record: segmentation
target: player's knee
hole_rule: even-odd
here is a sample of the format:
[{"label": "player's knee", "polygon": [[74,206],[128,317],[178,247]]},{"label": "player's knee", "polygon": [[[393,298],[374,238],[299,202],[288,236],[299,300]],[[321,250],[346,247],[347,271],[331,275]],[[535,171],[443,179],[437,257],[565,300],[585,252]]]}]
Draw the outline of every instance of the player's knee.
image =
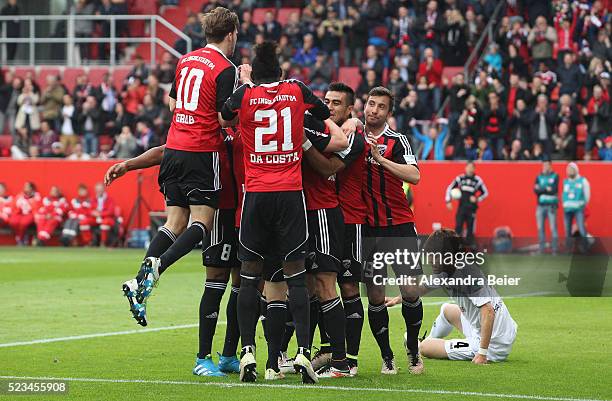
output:
[{"label": "player's knee", "polygon": [[425,339],[419,343],[419,352],[420,352],[422,356],[429,358],[433,357],[433,342],[429,339]]},{"label": "player's knee", "polygon": [[208,267],[206,269],[206,278],[207,280],[211,280],[219,282],[223,282],[227,283],[229,281],[230,273],[229,269],[222,268]]},{"label": "player's knee", "polygon": [[457,305],[449,303],[445,303],[441,305],[440,310],[440,314],[446,318],[449,322],[457,317],[460,312],[460,310]]},{"label": "player's knee", "polygon": [[301,271],[303,272],[299,272],[292,275],[285,275],[285,281],[286,279],[287,286],[289,289],[296,288],[305,288],[306,286],[306,276],[305,271]]},{"label": "player's knee", "polygon": [[358,295],[359,295],[359,285],[360,284],[351,282],[349,283],[343,283],[339,284],[340,288],[341,295],[343,299],[352,298]]},{"label": "player's knee", "polygon": [[377,305],[378,305],[382,304],[385,300],[385,294],[384,287],[380,286],[371,285],[367,285],[367,293],[368,299],[370,304]]}]

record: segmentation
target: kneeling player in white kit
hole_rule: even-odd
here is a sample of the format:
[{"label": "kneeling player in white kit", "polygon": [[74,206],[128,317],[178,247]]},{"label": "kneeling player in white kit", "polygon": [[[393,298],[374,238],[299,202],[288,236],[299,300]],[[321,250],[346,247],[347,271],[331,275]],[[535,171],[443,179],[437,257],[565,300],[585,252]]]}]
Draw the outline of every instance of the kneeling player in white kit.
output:
[{"label": "kneeling player in white kit", "polygon": [[[438,359],[461,360],[470,360],[476,364],[485,364],[489,361],[494,362],[504,361],[508,358],[517,335],[517,324],[512,318],[505,304],[495,289],[487,285],[475,286],[454,285],[442,287],[456,304],[445,303],[441,306],[439,315],[434,322],[429,336],[420,342],[420,352],[425,357]],[[424,246],[424,252],[434,252],[444,254],[448,252],[465,252],[462,239],[454,230],[442,229],[431,234]],[[435,276],[457,279],[470,275],[483,277],[478,268],[467,266],[460,270],[454,266],[433,266]],[[461,339],[445,339],[451,332],[454,327],[466,337]],[[387,306],[401,302],[400,297],[387,300]],[[424,293],[435,287],[422,287]]]}]

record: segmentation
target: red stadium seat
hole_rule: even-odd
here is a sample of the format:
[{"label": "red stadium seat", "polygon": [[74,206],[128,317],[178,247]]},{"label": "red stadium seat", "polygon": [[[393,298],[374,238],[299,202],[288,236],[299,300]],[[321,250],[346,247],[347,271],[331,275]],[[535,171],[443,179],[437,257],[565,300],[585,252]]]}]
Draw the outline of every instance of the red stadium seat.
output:
[{"label": "red stadium seat", "polygon": [[123,87],[125,79],[126,79],[132,68],[132,67],[128,66],[126,67],[115,67],[112,73],[113,80],[113,84],[116,89],[119,90]]},{"label": "red stadium seat", "polygon": [[588,125],[583,123],[584,124],[578,124],[576,127],[576,138],[578,143],[583,143],[586,141],[587,135]]},{"label": "red stadium seat", "polygon": [[91,85],[96,86],[100,85],[103,80],[104,74],[105,74],[111,71],[108,67],[93,67],[89,69],[88,78],[89,76],[89,81]]},{"label": "red stadium seat", "polygon": [[62,81],[66,87],[69,92],[73,91],[76,84],[77,77],[85,72],[83,68],[73,67],[67,67],[64,71],[63,75],[63,79]]},{"label": "red stadium seat", "polygon": [[256,8],[253,12],[252,19],[252,23],[257,25],[263,23],[265,18],[265,14],[269,11],[275,12],[275,8]]},{"label": "red stadium seat", "polygon": [[34,77],[35,79],[36,75],[36,72],[34,67],[15,67],[13,70],[15,76],[24,79],[30,72]]},{"label": "red stadium seat", "polygon": [[338,80],[352,88],[357,88],[361,82],[362,78],[359,71],[359,67],[340,67],[338,76]]},{"label": "red stadium seat", "polygon": [[10,157],[11,151],[10,153],[10,149],[12,145],[12,136],[10,135],[0,135],[0,157]]},{"label": "red stadium seat", "polygon": [[278,10],[278,11],[276,20],[282,25],[284,26],[288,21],[290,16],[293,12],[297,12],[299,16],[301,13],[301,9],[299,8],[282,8]]},{"label": "red stadium seat", "polygon": [[444,67],[442,73],[442,79],[446,78],[449,82],[449,87],[452,83],[452,78],[456,75],[460,73],[463,73],[463,67]]},{"label": "red stadium seat", "polygon": [[62,74],[59,68],[55,67],[40,67],[39,73],[37,79],[37,81],[42,91],[46,88],[47,84],[47,77],[51,75],[56,75],[54,76],[58,77]]}]

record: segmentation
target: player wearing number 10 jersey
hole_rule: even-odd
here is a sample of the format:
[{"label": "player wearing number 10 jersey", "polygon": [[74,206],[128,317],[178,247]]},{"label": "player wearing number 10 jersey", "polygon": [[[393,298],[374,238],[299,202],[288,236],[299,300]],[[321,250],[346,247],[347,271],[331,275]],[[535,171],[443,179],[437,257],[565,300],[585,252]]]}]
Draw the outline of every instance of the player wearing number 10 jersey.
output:
[{"label": "player wearing number 10 jersey", "polygon": [[298,352],[294,364],[295,368],[302,373],[302,381],[311,383],[318,380],[310,362],[308,293],[305,284],[304,260],[308,235],[305,204],[302,186],[301,164],[304,123],[304,115],[308,110],[315,117],[321,120],[329,119],[329,110],[303,83],[294,80],[280,81],[281,71],[276,54],[276,44],[265,42],[255,47],[255,57],[252,63],[252,77],[255,83],[242,85],[227,101],[222,110],[222,117],[230,126],[238,120],[242,138],[245,167],[245,190],[239,238],[240,242],[239,257],[242,261],[241,284],[238,300],[238,315],[242,346],[240,377],[242,381],[256,381],[256,364],[254,354],[255,328],[258,315],[257,288],[263,272],[264,255],[277,255],[283,259],[283,271],[289,291],[289,305],[295,321]]}]

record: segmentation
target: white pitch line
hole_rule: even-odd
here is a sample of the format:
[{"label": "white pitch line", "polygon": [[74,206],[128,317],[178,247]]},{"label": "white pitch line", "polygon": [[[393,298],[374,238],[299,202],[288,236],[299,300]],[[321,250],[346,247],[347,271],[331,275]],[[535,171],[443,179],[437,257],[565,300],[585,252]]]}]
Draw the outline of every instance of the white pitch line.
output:
[{"label": "white pitch line", "polygon": [[412,393],[445,395],[466,396],[486,397],[508,399],[518,399],[548,401],[612,401],[603,399],[591,399],[518,394],[489,393],[464,391],[421,389],[376,388],[364,387],[353,387],[310,385],[276,384],[250,383],[207,382],[197,381],[175,381],[153,380],[123,379],[81,378],[44,377],[22,376],[0,376],[0,379],[25,380],[44,380],[82,382],[115,383],[142,384],[173,385],[188,385],[218,387],[227,388],[242,387],[251,388],[255,387],[277,389],[304,390],[316,389],[325,390],[360,392],[393,393]]},{"label": "white pitch line", "polygon": [[[0,348],[50,343],[57,342],[79,340],[94,338],[114,336],[155,332],[182,329],[193,328],[198,327],[198,324],[186,324],[184,325],[167,326],[154,328],[147,328],[135,330],[130,330],[113,332],[97,333],[64,337],[50,338],[26,341],[7,343],[0,343]],[[226,321],[220,321],[216,324],[221,325],[226,324]]]}]

